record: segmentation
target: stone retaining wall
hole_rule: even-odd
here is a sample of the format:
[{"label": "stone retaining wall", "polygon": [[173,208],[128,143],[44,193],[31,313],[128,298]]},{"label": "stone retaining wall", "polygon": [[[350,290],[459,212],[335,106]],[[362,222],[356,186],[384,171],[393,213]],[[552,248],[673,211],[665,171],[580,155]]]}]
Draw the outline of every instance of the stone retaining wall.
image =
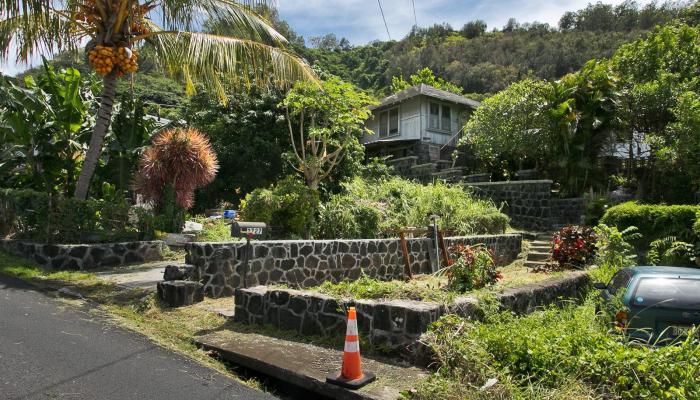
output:
[{"label": "stone retaining wall", "polygon": [[46,244],[25,242],[17,240],[0,240],[0,249],[12,254],[30,259],[40,265],[57,270],[88,270],[106,267],[116,267],[131,264],[162,260],[163,241],[150,241],[119,243],[63,245],[59,244]]},{"label": "stone retaining wall", "polygon": [[556,198],[552,198],[550,202],[552,222],[554,226],[571,225],[579,225],[581,222],[581,218],[585,213],[587,203],[587,199],[582,197],[577,198],[566,198],[562,199]]},{"label": "stone retaining wall", "polygon": [[[247,252],[246,244],[242,242],[214,243],[190,243],[186,245],[188,263],[194,265],[193,278],[203,283],[206,295],[214,298],[233,295],[235,288],[274,284],[284,284],[299,288],[309,288],[327,281],[336,283],[345,280],[356,280],[363,272],[371,277],[383,280],[402,279],[404,271],[403,253],[398,239],[374,239],[366,240],[271,241],[255,241],[251,243],[251,254],[247,270],[245,260]],[[521,250],[521,236],[516,234],[445,238],[446,245],[450,246],[459,243],[470,245],[481,243],[486,244],[494,253],[498,261],[507,263],[515,259]],[[410,256],[410,266],[413,273],[432,273],[434,253],[433,240],[426,238],[406,239]]]},{"label": "stone retaining wall", "polygon": [[[234,320],[239,323],[258,324],[269,324],[281,329],[294,331],[303,335],[315,335],[327,337],[342,337],[346,326],[345,309],[352,304],[357,310],[359,329],[372,345],[390,349],[415,363],[420,348],[418,340],[432,322],[437,321],[443,314],[452,313],[475,319],[480,319],[478,300],[473,297],[462,297],[448,305],[431,302],[400,300],[385,301],[337,299],[323,294],[285,289],[268,289],[264,286],[236,290]],[[582,298],[587,292],[590,281],[586,272],[573,272],[564,277],[550,279],[543,282],[506,290],[496,296],[502,308],[519,313],[533,312],[537,307],[573,298]]]},{"label": "stone retaining wall", "polygon": [[528,229],[545,231],[551,229],[551,187],[553,182],[549,180],[526,180],[523,181],[468,183],[464,184],[472,188],[477,196],[489,198],[497,204],[505,204],[504,212],[511,218],[511,225]]}]

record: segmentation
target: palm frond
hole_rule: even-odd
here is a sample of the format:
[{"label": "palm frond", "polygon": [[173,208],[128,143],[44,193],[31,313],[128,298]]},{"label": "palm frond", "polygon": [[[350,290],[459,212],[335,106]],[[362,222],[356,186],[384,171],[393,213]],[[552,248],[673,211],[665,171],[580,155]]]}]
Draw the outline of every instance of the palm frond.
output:
[{"label": "palm frond", "polygon": [[274,2],[270,1],[208,0],[161,0],[162,27],[166,30],[189,31],[198,29],[204,26],[215,27],[214,33],[223,33],[216,30],[217,27],[227,29],[227,33],[270,44],[277,44],[286,43],[286,39],[270,26],[269,22],[255,10],[274,6]]},{"label": "palm frond", "polygon": [[187,91],[192,94],[195,83],[200,83],[209,89],[215,91],[224,102],[226,98],[222,81],[241,86],[256,86],[274,85],[280,87],[287,87],[299,80],[317,81],[316,76],[306,62],[286,49],[277,47],[247,39],[233,38],[204,33],[182,32],[161,32],[150,38],[158,54],[157,58],[167,72],[185,82]]},{"label": "palm frond", "polygon": [[56,50],[74,50],[82,37],[86,34],[85,29],[66,15],[54,10],[49,10],[45,13],[32,15],[23,15],[10,17],[0,21],[0,60],[7,60],[11,47],[16,46],[17,50],[16,62],[28,61],[34,54],[50,54]]},{"label": "palm frond", "polygon": [[0,0],[0,18],[7,19],[18,17],[29,18],[42,16],[47,16],[55,3],[59,2],[59,0]]}]

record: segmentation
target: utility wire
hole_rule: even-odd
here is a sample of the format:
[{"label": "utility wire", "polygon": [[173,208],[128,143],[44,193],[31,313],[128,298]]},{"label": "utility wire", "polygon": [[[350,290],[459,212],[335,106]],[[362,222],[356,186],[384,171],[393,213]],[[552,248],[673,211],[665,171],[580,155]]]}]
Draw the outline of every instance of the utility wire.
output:
[{"label": "utility wire", "polygon": [[414,17],[414,26],[417,27],[418,27],[416,11],[415,4],[415,0],[412,0],[413,9]]},{"label": "utility wire", "polygon": [[392,41],[391,36],[389,32],[389,30],[385,17],[381,4],[380,0],[376,0],[378,1],[379,8],[382,16],[389,40]]}]

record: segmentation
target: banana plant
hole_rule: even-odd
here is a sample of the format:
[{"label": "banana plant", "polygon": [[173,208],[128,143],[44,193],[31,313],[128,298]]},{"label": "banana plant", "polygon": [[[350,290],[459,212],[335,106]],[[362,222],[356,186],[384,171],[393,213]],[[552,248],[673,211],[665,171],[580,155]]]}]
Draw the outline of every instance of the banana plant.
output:
[{"label": "banana plant", "polygon": [[0,82],[0,137],[3,156],[0,162],[0,180],[5,186],[30,187],[38,190],[55,191],[71,188],[76,181],[80,160],[92,123],[86,117],[94,101],[91,89],[82,79],[79,72],[71,68],[57,72],[44,61],[44,73],[36,79],[30,76],[25,77],[24,85],[20,86],[5,77]]},{"label": "banana plant", "polygon": [[[0,0],[0,52],[0,60],[7,59],[12,48],[17,48],[16,58],[20,61],[27,61],[37,54],[47,54],[55,51],[74,50],[86,42],[85,53],[93,69],[103,76],[103,86],[95,124],[74,194],[74,198],[85,199],[110,125],[118,78],[135,73],[138,67],[138,48],[148,42],[155,50],[156,60],[164,71],[178,78],[183,82],[188,93],[193,93],[196,82],[213,91],[225,100],[225,82],[247,87],[253,84],[286,86],[298,80],[317,81],[314,73],[304,61],[288,49],[286,39],[270,26],[269,22],[255,9],[271,9],[273,1],[194,0]],[[209,32],[197,31],[205,25],[226,27],[226,34],[216,29]]]}]

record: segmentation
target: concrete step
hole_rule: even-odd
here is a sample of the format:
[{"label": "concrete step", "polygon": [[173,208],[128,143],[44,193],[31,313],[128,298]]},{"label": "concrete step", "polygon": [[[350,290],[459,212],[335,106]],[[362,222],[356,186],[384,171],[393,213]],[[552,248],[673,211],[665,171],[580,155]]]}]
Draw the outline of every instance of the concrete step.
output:
[{"label": "concrete step", "polygon": [[549,241],[545,241],[535,240],[537,241],[533,241],[530,243],[531,247],[542,247],[542,246],[546,247],[550,247],[551,242]]},{"label": "concrete step", "polygon": [[341,369],[343,351],[283,339],[235,329],[223,330],[195,338],[195,343],[203,349],[217,353],[222,358],[233,363],[332,399],[347,400],[392,400],[401,397],[401,392],[410,391],[416,383],[428,375],[426,371],[418,368],[362,356],[362,369],[376,374],[376,381],[358,390],[349,390],[326,382],[326,376]]},{"label": "concrete step", "polygon": [[550,259],[550,253],[546,252],[534,252],[532,251],[528,253],[527,257],[527,261],[546,261]]},{"label": "concrete step", "polygon": [[524,262],[524,266],[527,268],[532,268],[545,267],[548,263],[549,262],[543,261],[529,261],[529,260]]},{"label": "concrete step", "polygon": [[551,249],[551,247],[549,246],[530,246],[529,251],[533,252],[548,253]]}]

